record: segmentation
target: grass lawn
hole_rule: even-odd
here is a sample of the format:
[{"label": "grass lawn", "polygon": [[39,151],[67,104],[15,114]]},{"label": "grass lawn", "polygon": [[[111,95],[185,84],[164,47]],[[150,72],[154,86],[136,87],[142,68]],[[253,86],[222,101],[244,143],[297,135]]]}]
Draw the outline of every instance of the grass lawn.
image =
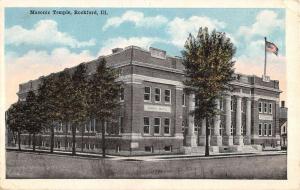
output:
[{"label": "grass lawn", "polygon": [[53,178],[83,178],[87,179],[112,178],[186,178],[209,179],[287,179],[287,156],[285,155],[246,156],[242,157],[236,157],[205,159],[184,159],[152,161],[118,160],[98,158],[63,155],[54,155],[42,153],[38,153],[11,151],[6,151],[6,174],[7,178],[38,178],[42,179]]}]

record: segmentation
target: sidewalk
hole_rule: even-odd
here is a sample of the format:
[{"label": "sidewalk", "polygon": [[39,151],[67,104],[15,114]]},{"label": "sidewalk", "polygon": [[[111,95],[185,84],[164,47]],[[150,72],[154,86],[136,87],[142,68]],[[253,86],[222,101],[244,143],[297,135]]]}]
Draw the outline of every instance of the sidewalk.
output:
[{"label": "sidewalk", "polygon": [[130,156],[132,157],[125,156],[127,157],[121,156],[115,156],[110,160],[115,160],[134,161],[154,161],[171,160],[175,160],[194,159],[216,159],[228,157],[238,157],[257,156],[276,155],[285,155],[287,151],[261,151],[263,152],[247,153],[241,153],[237,152],[229,153],[210,153],[210,156],[206,157],[206,156],[202,154],[184,155],[163,155],[143,156]]},{"label": "sidewalk", "polygon": [[[210,151],[210,156],[207,157],[202,154],[197,154],[187,155],[183,154],[163,155],[150,155],[140,156],[142,155],[136,156],[122,156],[110,155],[106,155],[110,160],[129,161],[154,161],[173,160],[177,160],[198,159],[216,159],[228,157],[240,157],[255,156],[276,155],[282,155],[286,154],[286,151],[262,151],[260,152],[253,152],[249,153],[243,152],[221,153],[211,153]],[[49,150],[41,149],[36,149],[36,152],[32,152],[32,149],[28,148],[22,148],[22,152],[39,153],[43,153],[55,155],[67,155],[72,156],[71,153],[72,152],[60,150],[59,151],[55,150],[54,149],[54,153],[50,153]],[[76,156],[80,157],[97,158],[103,158],[101,154],[97,153],[76,152]],[[7,150],[18,150],[17,148],[13,147],[11,148],[7,148]]]}]

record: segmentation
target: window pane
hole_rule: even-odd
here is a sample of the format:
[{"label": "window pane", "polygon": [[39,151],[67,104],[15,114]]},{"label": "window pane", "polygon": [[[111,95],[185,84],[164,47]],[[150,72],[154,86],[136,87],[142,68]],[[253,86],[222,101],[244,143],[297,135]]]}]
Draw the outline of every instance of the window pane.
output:
[{"label": "window pane", "polygon": [[159,126],[154,126],[154,133],[157,133],[158,135],[159,131]]},{"label": "window pane", "polygon": [[144,100],[150,100],[150,95],[148,94],[144,94]]},{"label": "window pane", "polygon": [[160,94],[160,89],[159,88],[155,88],[155,94]]},{"label": "window pane", "polygon": [[155,88],[155,101],[160,101],[160,89],[159,88]]},{"label": "window pane", "polygon": [[155,118],[154,121],[154,125],[160,125],[160,119],[159,118]]},{"label": "window pane", "polygon": [[150,87],[145,87],[145,93],[150,93]]},{"label": "window pane", "polygon": [[148,117],[144,117],[144,125],[149,125],[149,118]]},{"label": "window pane", "polygon": [[145,87],[144,98],[144,100],[149,101],[150,101],[151,88],[149,87]]},{"label": "window pane", "polygon": [[170,121],[169,118],[166,118],[165,121],[165,125],[169,125]]},{"label": "window pane", "polygon": [[170,90],[165,90],[165,102],[169,103],[170,101],[170,94],[171,94]]},{"label": "window pane", "polygon": [[268,104],[264,103],[264,111],[266,114],[267,110],[267,105]]},{"label": "window pane", "polygon": [[155,101],[160,101],[160,95],[155,95]]},{"label": "window pane", "polygon": [[165,102],[170,102],[170,97],[166,96],[165,97]]},{"label": "window pane", "polygon": [[259,106],[259,112],[262,112],[262,103],[260,101]]},{"label": "window pane", "polygon": [[145,134],[149,134],[149,126],[144,126],[144,132]]},{"label": "window pane", "polygon": [[169,126],[166,126],[164,129],[164,133],[169,134]]}]

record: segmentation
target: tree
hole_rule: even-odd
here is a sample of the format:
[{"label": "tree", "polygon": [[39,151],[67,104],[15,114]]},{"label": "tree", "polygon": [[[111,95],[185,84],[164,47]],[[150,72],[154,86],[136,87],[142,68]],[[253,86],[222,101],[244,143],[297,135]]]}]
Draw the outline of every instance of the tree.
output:
[{"label": "tree", "polygon": [[24,110],[24,102],[18,101],[10,106],[10,107],[7,111],[7,118],[6,122],[8,126],[8,127],[13,133],[15,132],[17,133],[18,145],[18,149],[21,150],[21,134],[25,129],[24,121],[25,117]]},{"label": "tree", "polygon": [[25,128],[28,133],[33,135],[32,144],[33,142],[33,151],[35,151],[36,143],[36,134],[40,132],[42,130],[42,126],[43,120],[40,116],[41,116],[40,108],[39,103],[37,97],[33,91],[29,91],[27,95],[26,100],[24,104],[24,122]]},{"label": "tree", "polygon": [[57,85],[58,80],[56,76],[53,74],[49,75],[49,76],[42,78],[42,81],[38,89],[38,96],[37,100],[39,104],[40,108],[41,118],[44,122],[44,125],[48,128],[50,128],[50,152],[53,153],[54,147],[54,130],[55,124],[60,118],[60,111],[59,113],[60,103],[58,97],[57,99],[58,91]]},{"label": "tree", "polygon": [[[199,126],[203,119],[206,118],[206,142],[205,155],[209,156],[208,133],[208,120],[220,112],[216,107],[215,100],[220,97],[222,93],[226,93],[232,90],[229,84],[233,79],[234,68],[233,70],[234,62],[232,59],[236,50],[230,38],[226,37],[225,33],[216,32],[214,29],[210,34],[207,28],[200,27],[196,37],[190,34],[184,46],[184,50],[182,51],[183,59],[183,64],[185,67],[186,81],[184,82],[187,87],[187,91],[195,93],[196,103],[197,105],[194,111],[190,114],[194,115],[196,125]],[[198,134],[199,136],[199,129]]]},{"label": "tree", "polygon": [[72,113],[72,109],[71,104],[72,106],[71,98],[69,97],[72,97],[72,87],[73,89],[72,83],[72,79],[70,74],[68,70],[61,71],[63,72],[58,73],[57,79],[58,79],[56,83],[55,84],[57,89],[57,93],[56,97],[58,102],[59,102],[58,108],[59,116],[61,123],[64,123],[66,127],[65,134],[65,146],[66,148],[67,141],[68,125],[70,124],[70,120]]},{"label": "tree", "polygon": [[105,129],[105,122],[112,121],[119,106],[119,98],[120,86],[121,84],[116,82],[117,74],[116,70],[106,66],[106,61],[103,57],[98,64],[96,72],[91,77],[89,81],[88,90],[88,108],[89,114],[92,118],[96,118],[97,120],[101,122],[102,130],[102,152],[104,158],[106,156]]},{"label": "tree", "polygon": [[76,140],[76,127],[80,128],[78,127],[83,124],[82,123],[86,121],[87,115],[87,81],[86,66],[82,63],[76,67],[76,69],[73,75],[72,76],[72,85],[70,89],[70,95],[69,99],[71,103],[70,110],[69,108],[70,113],[69,118],[72,124],[72,155],[76,155],[76,146],[75,148]]}]

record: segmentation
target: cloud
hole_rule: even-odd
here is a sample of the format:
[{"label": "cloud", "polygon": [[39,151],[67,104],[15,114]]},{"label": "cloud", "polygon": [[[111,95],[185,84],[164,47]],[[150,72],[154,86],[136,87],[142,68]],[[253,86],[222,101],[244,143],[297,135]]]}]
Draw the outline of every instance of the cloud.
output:
[{"label": "cloud", "polygon": [[119,37],[115,38],[109,39],[108,40],[104,42],[105,46],[101,48],[98,54],[99,55],[106,55],[111,54],[111,50],[114,48],[124,48],[131,45],[138,46],[145,49],[148,49],[153,43],[158,42],[165,42],[162,39],[154,37],[132,37],[128,38]]},{"label": "cloud", "polygon": [[72,67],[82,62],[91,60],[96,58],[91,55],[89,51],[84,50],[77,54],[70,52],[70,50],[66,48],[58,48],[49,53],[43,51],[29,50],[26,54],[19,56],[14,52],[7,52],[5,55],[5,82],[6,88],[5,95],[6,99],[5,104],[7,109],[10,104],[11,104],[17,101],[17,97],[16,93],[18,92],[19,84],[26,82],[33,79],[36,79],[43,75],[47,75],[51,73],[60,71],[66,68]]},{"label": "cloud", "polygon": [[183,47],[184,44],[190,32],[194,35],[198,33],[199,27],[207,27],[211,30],[216,29],[221,29],[225,28],[226,24],[223,22],[207,17],[192,16],[187,19],[177,17],[168,23],[167,29],[167,33],[170,35],[171,39],[171,43],[178,47]]},{"label": "cloud", "polygon": [[273,11],[269,10],[264,10],[260,12],[259,12],[256,17],[256,22],[250,26],[241,26],[238,31],[238,35],[240,36],[244,36],[246,39],[250,39],[252,37],[257,35],[262,36],[267,36],[274,31],[274,30],[279,28],[280,29],[284,28],[284,20],[278,18],[278,14]]},{"label": "cloud", "polygon": [[[284,91],[283,92],[280,96],[281,100],[286,100],[287,94],[286,89],[287,91],[287,83],[286,62],[286,57],[282,55],[277,56],[273,54],[268,54],[267,57],[267,68],[266,72],[269,77],[273,80],[279,80],[279,84],[280,90]],[[243,55],[235,59],[236,60],[237,60],[235,64],[236,72],[251,75],[256,75],[260,77],[263,75],[264,67],[264,54],[263,52],[261,56],[255,55]]]},{"label": "cloud", "polygon": [[115,17],[109,18],[103,27],[102,30],[106,30],[110,27],[117,27],[121,25],[122,23],[129,22],[134,23],[136,27],[148,27],[146,28],[153,27],[158,27],[166,23],[168,20],[166,17],[159,15],[152,17],[146,17],[145,18],[144,13],[135,11],[126,11],[123,15],[119,17]]},{"label": "cloud", "polygon": [[79,41],[72,36],[67,33],[61,32],[58,29],[58,25],[56,21],[50,20],[41,20],[36,23],[32,29],[26,29],[19,25],[12,26],[12,27],[5,30],[5,40],[6,44],[10,44],[18,46],[23,44],[34,45],[61,45],[68,46],[72,48],[79,48],[89,46],[95,46],[95,40],[91,39],[87,41]]}]

